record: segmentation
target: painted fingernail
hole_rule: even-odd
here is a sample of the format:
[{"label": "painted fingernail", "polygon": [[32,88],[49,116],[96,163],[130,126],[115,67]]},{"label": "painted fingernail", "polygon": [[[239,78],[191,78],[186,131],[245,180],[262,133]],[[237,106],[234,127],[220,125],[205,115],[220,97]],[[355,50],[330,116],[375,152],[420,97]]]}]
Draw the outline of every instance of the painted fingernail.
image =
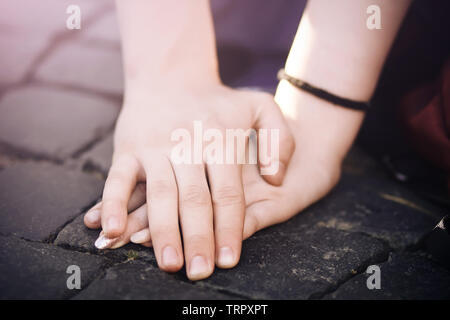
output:
[{"label": "painted fingernail", "polygon": [[107,238],[102,232],[99,237],[95,242],[95,247],[99,249],[106,249],[111,247],[119,238]]},{"label": "painted fingernail", "polygon": [[200,256],[195,256],[191,261],[190,267],[189,271],[191,280],[196,280],[201,279],[207,276],[209,272],[208,271],[208,266],[206,261],[204,257]]},{"label": "painted fingernail", "polygon": [[162,260],[164,266],[174,266],[178,265],[178,256],[176,250],[171,246],[166,246],[163,251]]},{"label": "painted fingernail", "polygon": [[85,216],[86,219],[89,223],[94,224],[99,222],[101,213],[100,210],[95,209],[87,212]]},{"label": "painted fingernail", "polygon": [[219,251],[218,263],[220,266],[221,267],[232,267],[234,264],[234,258],[232,249],[229,247],[222,247]]}]

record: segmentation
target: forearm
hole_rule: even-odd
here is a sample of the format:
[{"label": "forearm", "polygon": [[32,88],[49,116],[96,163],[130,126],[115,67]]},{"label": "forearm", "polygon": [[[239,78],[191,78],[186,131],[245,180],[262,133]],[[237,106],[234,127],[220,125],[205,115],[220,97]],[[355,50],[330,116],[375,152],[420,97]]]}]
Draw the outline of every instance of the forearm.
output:
[{"label": "forearm", "polygon": [[[390,48],[409,5],[409,0],[390,1],[386,0],[355,0],[337,1],[316,0],[308,2],[286,64],[286,71],[289,75],[298,78],[338,96],[360,101],[368,101],[372,96],[385,60]],[[294,130],[293,134],[297,136],[306,130],[314,130],[317,134],[316,144],[319,149],[321,145],[326,149],[323,153],[336,155],[339,160],[346,154],[356,135],[365,113],[333,105],[300,90],[283,80],[277,89],[276,100],[287,117],[293,119]],[[379,5],[381,9],[382,30],[370,30],[366,27],[367,7],[372,4]]]},{"label": "forearm", "polygon": [[[371,98],[384,62],[411,0],[350,0],[338,1],[316,0],[309,2],[307,6],[286,64],[286,71],[292,75],[335,94],[351,99],[365,101]],[[366,10],[369,5],[377,5],[381,8],[382,30],[369,30],[366,26],[367,15]]]},{"label": "forearm", "polygon": [[126,88],[142,83],[149,87],[165,81],[164,79],[169,79],[173,83],[187,79],[191,83],[197,79],[207,78],[213,80],[218,80],[218,71],[213,24],[208,0],[191,1],[187,0],[167,0],[163,1],[149,0],[116,0],[122,43],[124,72]]}]

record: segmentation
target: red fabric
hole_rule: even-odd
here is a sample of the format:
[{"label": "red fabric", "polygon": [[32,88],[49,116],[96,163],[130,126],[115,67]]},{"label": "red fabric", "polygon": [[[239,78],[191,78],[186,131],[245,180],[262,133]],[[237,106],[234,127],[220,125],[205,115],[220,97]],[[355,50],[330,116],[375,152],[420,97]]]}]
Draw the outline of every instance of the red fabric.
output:
[{"label": "red fabric", "polygon": [[433,82],[421,86],[413,90],[404,96],[400,104],[400,117],[404,125],[413,147],[426,158],[439,167],[446,171],[449,190],[450,190],[450,57],[444,65],[440,78]]}]

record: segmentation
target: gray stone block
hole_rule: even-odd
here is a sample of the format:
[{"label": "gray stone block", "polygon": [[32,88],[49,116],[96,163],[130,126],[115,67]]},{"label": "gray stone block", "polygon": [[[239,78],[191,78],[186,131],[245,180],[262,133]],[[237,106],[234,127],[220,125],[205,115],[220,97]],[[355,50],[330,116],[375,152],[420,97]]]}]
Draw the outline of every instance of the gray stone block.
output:
[{"label": "gray stone block", "polygon": [[45,48],[48,44],[49,39],[43,38],[31,38],[22,34],[2,34],[0,31],[0,50],[1,54],[0,65],[0,87],[15,84],[25,79],[26,76],[38,56]]},{"label": "gray stone block", "polygon": [[392,254],[387,262],[380,264],[380,280],[381,288],[369,290],[367,287],[367,280],[369,275],[364,272],[354,277],[342,285],[334,292],[324,297],[327,299],[372,299],[378,300],[417,299],[421,300],[426,299],[450,299],[450,273],[430,260],[425,255],[418,253],[414,254],[408,253]]},{"label": "gray stone block", "polygon": [[88,229],[84,224],[83,219],[84,213],[75,219],[61,230],[56,238],[54,243],[60,246],[93,253],[106,256],[115,261],[125,261],[131,259],[135,259],[144,260],[148,262],[152,262],[156,267],[156,260],[152,248],[148,248],[130,243],[123,247],[112,250],[98,250],[94,245],[95,240],[99,237],[100,230],[94,230]]},{"label": "gray stone block", "polygon": [[82,157],[84,163],[84,167],[89,170],[97,170],[106,176],[107,173],[111,165],[112,160],[113,148],[113,135],[111,134],[98,143],[90,150],[85,153]]},{"label": "gray stone block", "polygon": [[45,240],[54,236],[56,232],[85,208],[94,202],[101,195],[103,181],[79,171],[70,169],[66,167],[45,163],[24,163],[12,166],[0,171],[0,233],[4,235],[11,234],[31,240]]},{"label": "gray stone block", "polygon": [[[38,1],[16,0],[2,0],[0,4],[0,12],[2,12],[0,19],[0,50],[1,54],[0,65],[0,87],[19,83],[30,72],[40,55],[44,53],[50,46],[55,35],[65,36],[66,38],[80,34],[81,30],[70,30],[66,28],[66,19],[70,16],[66,12],[67,7],[74,3],[70,0],[42,0]],[[99,12],[99,10],[107,5],[107,1],[102,0],[98,1],[80,0],[75,3],[80,6],[81,12],[81,27],[84,28],[84,22]],[[91,27],[88,26],[86,32]]]},{"label": "gray stone block", "polygon": [[101,269],[106,263],[105,259],[97,256],[64,250],[53,245],[39,243],[29,242],[11,237],[6,237],[0,236],[0,240],[2,244],[0,247],[0,299],[60,299],[69,298],[81,291],[77,289],[68,290],[67,283],[67,279],[71,276],[67,273],[67,269],[71,264],[80,267],[81,275],[81,290],[85,288],[93,279],[101,273]]},{"label": "gray stone block", "polygon": [[38,68],[35,75],[37,79],[59,84],[62,84],[112,94],[121,95],[123,90],[123,77],[121,55],[119,49],[115,50],[106,49],[95,47],[84,46],[78,43],[72,42],[67,43],[53,51],[47,58]]},{"label": "gray stone block", "polygon": [[204,285],[223,289],[241,295],[256,299],[305,299],[319,297],[326,292],[351,277],[353,273],[374,261],[380,261],[386,258],[388,253],[387,249],[380,241],[362,234],[345,232],[327,228],[313,227],[300,233],[281,234],[269,233],[264,236],[253,237],[245,241],[240,262],[237,267],[230,270],[217,270],[210,278],[203,281]]},{"label": "gray stone block", "polygon": [[77,0],[76,2],[69,0],[41,0],[37,1],[17,0],[2,0],[0,4],[0,11],[2,14],[0,17],[0,24],[4,30],[17,34],[26,34],[31,37],[47,37],[58,32],[67,32],[67,34],[71,34],[75,32],[79,32],[79,30],[70,30],[66,28],[66,21],[69,16],[66,12],[68,6],[74,4],[79,5],[81,10],[81,30],[83,30],[83,23],[97,13],[99,9],[111,6],[108,0]]},{"label": "gray stone block", "polygon": [[63,160],[85,147],[100,135],[112,128],[119,111],[119,106],[107,100],[90,95],[82,94],[64,90],[59,90],[33,86],[8,92],[0,102],[0,141],[5,143],[23,152],[42,157]]},{"label": "gray stone block", "polygon": [[101,17],[90,26],[86,29],[86,33],[82,36],[91,41],[106,41],[114,45],[120,46],[120,36],[119,31],[118,22],[115,10],[111,10]]},{"label": "gray stone block", "polygon": [[232,295],[230,296],[225,293],[220,293],[210,288],[206,288],[196,284],[181,281],[174,276],[166,273],[156,268],[152,265],[141,261],[130,261],[108,269],[103,277],[93,282],[90,286],[75,297],[75,299],[169,299],[234,299]]}]

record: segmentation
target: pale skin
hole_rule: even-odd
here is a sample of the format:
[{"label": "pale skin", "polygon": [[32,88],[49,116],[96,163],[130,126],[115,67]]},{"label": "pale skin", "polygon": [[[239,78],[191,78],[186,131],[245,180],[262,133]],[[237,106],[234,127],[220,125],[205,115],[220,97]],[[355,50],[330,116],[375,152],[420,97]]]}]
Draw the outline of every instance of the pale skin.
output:
[{"label": "pale skin", "polygon": [[[175,48],[169,45],[170,50],[160,54],[160,58],[170,56],[172,60],[160,64],[148,63],[141,47],[132,54],[133,38],[139,43],[139,37],[134,35],[142,26],[137,25],[134,31],[123,26],[129,6],[118,0],[118,9],[122,20],[122,33],[125,49],[125,74],[132,79],[127,81],[124,106],[116,128],[114,162],[107,181],[102,201],[85,215],[85,224],[91,228],[102,228],[108,240],[106,247],[117,248],[131,241],[153,247],[160,269],[171,272],[179,270],[185,261],[188,276],[192,281],[206,278],[213,272],[214,264],[222,268],[229,268],[238,264],[242,241],[261,229],[287,220],[327,194],[339,180],[342,161],[352,144],[363,120],[364,113],[333,105],[296,88],[284,80],[280,82],[273,100],[264,95],[250,92],[237,92],[220,84],[217,75],[208,75],[210,71],[204,62],[209,60],[203,57],[204,77],[199,77],[195,63],[184,65]],[[362,101],[368,101],[373,93],[384,62],[403,18],[411,1],[351,0],[335,2],[315,0],[308,2],[285,67],[287,73],[342,97]],[[262,177],[255,165],[217,167],[207,171],[210,184],[208,190],[203,168],[195,165],[170,170],[161,158],[167,146],[167,129],[182,125],[185,118],[219,119],[222,126],[234,128],[265,127],[280,128],[284,131],[279,159],[288,170],[275,177]],[[373,4],[380,5],[383,13],[383,30],[371,31],[366,28],[366,7]],[[169,245],[175,249],[177,258],[165,265],[162,250]],[[278,104],[285,118],[270,122],[262,114],[278,115],[273,109]],[[245,111],[254,100],[260,106],[259,121],[252,117],[255,113]],[[116,228],[110,228],[106,222],[109,217],[120,212],[120,222]],[[197,47],[183,49],[192,61],[198,54],[207,55]],[[205,258],[202,271],[195,270],[192,260],[198,256]],[[175,83],[164,82],[164,75],[171,74],[174,78],[177,72],[183,74]],[[227,190],[227,204],[214,195],[217,190]],[[229,106],[224,113],[213,105],[223,103]],[[196,186],[186,201],[182,194]],[[167,183],[166,176],[173,176],[174,185]],[[181,225],[183,236],[183,248],[177,222]],[[195,42],[212,36],[197,35]],[[146,88],[157,86],[158,90],[143,90],[144,83]],[[238,114],[239,122],[232,121],[234,112]],[[157,108],[161,103],[172,108]],[[135,70],[134,63],[144,66]],[[187,7],[189,2],[177,1]],[[177,92],[176,97],[166,91]],[[132,66],[127,65],[127,55]],[[135,187],[137,182],[146,182]],[[159,76],[155,78],[148,71]],[[287,167],[292,152],[292,159]],[[190,81],[184,82],[186,76]]]}]

